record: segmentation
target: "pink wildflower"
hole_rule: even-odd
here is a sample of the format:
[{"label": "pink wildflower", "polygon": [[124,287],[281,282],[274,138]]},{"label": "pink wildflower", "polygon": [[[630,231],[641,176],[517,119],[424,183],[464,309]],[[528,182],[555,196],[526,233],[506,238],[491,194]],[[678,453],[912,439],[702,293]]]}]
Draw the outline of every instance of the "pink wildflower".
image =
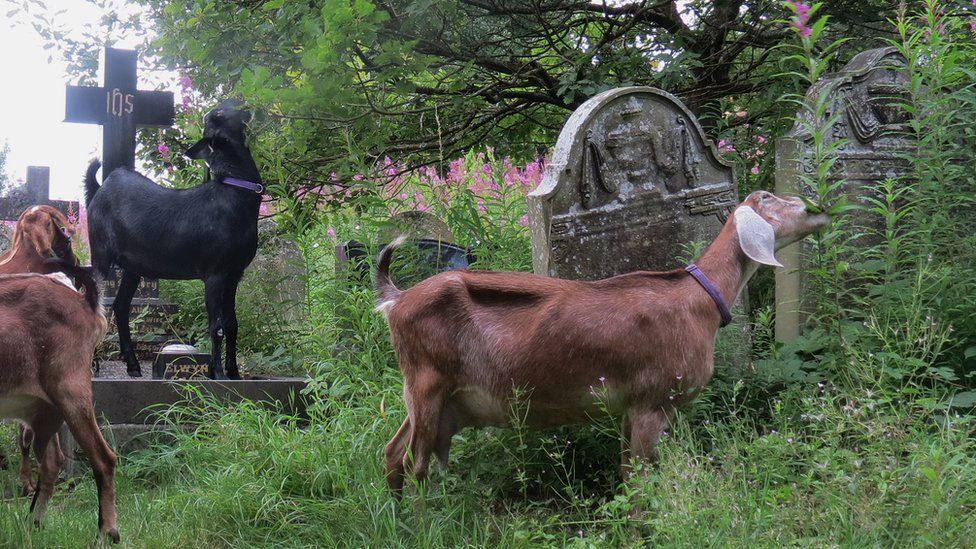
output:
[{"label": "pink wildflower", "polygon": [[751,171],[752,174],[757,175],[760,173],[760,169],[758,164],[752,167],[750,171]]},{"label": "pink wildflower", "polygon": [[523,226],[528,226],[529,222],[529,219],[527,215],[523,215],[519,218],[518,223],[519,225],[525,227]]},{"label": "pink wildflower", "polygon": [[761,145],[766,143],[767,139],[765,136],[760,135],[757,138],[758,143]]},{"label": "pink wildflower", "polygon": [[974,18],[974,19],[970,21],[970,30],[975,33],[976,33],[976,18]]},{"label": "pink wildflower", "polygon": [[327,232],[328,237],[333,239],[336,237],[336,233],[333,227],[328,227]]},{"label": "pink wildflower", "polygon": [[790,25],[797,30],[802,37],[809,37],[812,33],[811,27],[807,26],[810,16],[810,6],[802,2],[796,1],[789,1],[788,3],[794,11],[796,16]]}]

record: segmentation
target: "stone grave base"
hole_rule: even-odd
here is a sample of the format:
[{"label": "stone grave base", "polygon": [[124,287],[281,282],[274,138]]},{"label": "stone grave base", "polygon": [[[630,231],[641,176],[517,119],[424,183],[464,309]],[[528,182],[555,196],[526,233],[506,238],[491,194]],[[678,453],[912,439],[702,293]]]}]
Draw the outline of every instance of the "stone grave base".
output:
[{"label": "stone grave base", "polygon": [[[165,426],[156,424],[154,410],[188,399],[187,389],[192,388],[223,402],[231,403],[250,400],[289,416],[307,418],[308,397],[300,393],[309,384],[305,378],[287,378],[229,381],[194,380],[110,379],[94,378],[92,382],[96,417],[106,439],[115,452],[120,456],[147,448],[151,443],[172,440],[171,432]],[[87,458],[64,425],[60,432],[62,449],[67,459],[61,474],[67,477],[88,473]]]}]

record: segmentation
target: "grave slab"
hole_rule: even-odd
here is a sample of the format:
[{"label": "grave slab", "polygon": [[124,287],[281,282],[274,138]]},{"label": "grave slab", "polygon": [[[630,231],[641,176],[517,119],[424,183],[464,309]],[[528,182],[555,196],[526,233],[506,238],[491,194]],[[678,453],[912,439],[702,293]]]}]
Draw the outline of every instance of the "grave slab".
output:
[{"label": "grave slab", "polygon": [[[163,380],[141,379],[96,379],[92,380],[93,397],[96,416],[105,437],[117,454],[122,455],[143,449],[155,441],[164,441],[172,435],[165,426],[158,424],[155,411],[185,400],[196,391],[225,403],[252,401],[286,416],[307,419],[308,395],[301,394],[310,380],[303,378],[288,378],[233,380]],[[64,425],[60,432],[62,448],[68,459],[63,470],[66,477],[81,474],[86,470],[85,456]]]}]

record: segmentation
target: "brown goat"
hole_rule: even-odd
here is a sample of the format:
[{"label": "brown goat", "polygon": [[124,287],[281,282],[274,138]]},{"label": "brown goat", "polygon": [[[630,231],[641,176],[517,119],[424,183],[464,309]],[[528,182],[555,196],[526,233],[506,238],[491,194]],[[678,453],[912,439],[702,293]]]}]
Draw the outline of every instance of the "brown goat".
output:
[{"label": "brown goat", "polygon": [[[15,227],[10,249],[0,255],[0,274],[35,273],[47,274],[62,271],[61,263],[46,261],[54,256],[72,265],[78,265],[72,249],[71,237],[75,232],[64,215],[56,208],[46,205],[29,206],[20,216]],[[30,457],[30,448],[33,435],[30,429],[22,425],[19,430],[18,441],[22,456],[19,473],[23,494],[28,495],[35,490]],[[6,468],[6,458],[0,454],[0,469]]]},{"label": "brown goat", "polygon": [[33,448],[40,465],[37,487],[31,505],[35,523],[41,522],[64,458],[56,433],[64,422],[87,455],[93,470],[99,498],[99,536],[106,535],[116,543],[119,539],[116,521],[114,475],[116,458],[98,429],[93,408],[90,366],[95,348],[104,336],[107,325],[100,303],[97,284],[88,270],[62,262],[61,268],[80,282],[84,289],[84,296],[75,290],[67,276],[30,274],[0,276],[0,418],[18,419],[34,431]]},{"label": "brown goat", "polygon": [[78,265],[71,247],[71,238],[74,232],[65,216],[53,207],[45,205],[28,207],[20,216],[15,227],[10,249],[0,255],[0,274],[33,273],[47,274],[60,271],[59,263],[44,263],[50,257],[57,257],[67,261],[72,265]]},{"label": "brown goat", "polygon": [[741,203],[697,263],[720,295],[714,298],[684,269],[665,272],[635,272],[592,282],[555,279],[525,273],[464,271],[451,271],[432,276],[406,291],[397,290],[388,276],[394,243],[379,254],[376,276],[378,309],[386,315],[398,361],[403,374],[407,417],[385,450],[387,479],[392,491],[400,493],[408,467],[419,482],[425,478],[432,452],[446,466],[452,435],[465,426],[510,426],[513,394],[520,393],[527,427],[549,427],[586,421],[606,409],[624,416],[622,462],[626,466],[632,458],[654,460],[658,441],[676,408],[694,399],[712,377],[714,341],[722,318],[719,309],[735,299],[760,264],[778,265],[773,251],[826,225],[828,216],[809,214],[800,199],[784,199],[760,190]]}]

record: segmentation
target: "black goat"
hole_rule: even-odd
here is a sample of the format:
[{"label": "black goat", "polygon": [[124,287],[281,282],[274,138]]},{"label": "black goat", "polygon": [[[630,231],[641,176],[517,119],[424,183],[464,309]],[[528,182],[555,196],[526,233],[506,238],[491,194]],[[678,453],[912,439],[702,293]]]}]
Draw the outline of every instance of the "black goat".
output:
[{"label": "black goat", "polygon": [[93,266],[103,277],[108,276],[113,263],[123,271],[113,308],[119,333],[120,349],[130,377],[141,376],[129,329],[130,304],[142,276],[165,279],[202,279],[205,284],[205,297],[212,343],[210,374],[215,379],[225,378],[221,362],[221,342],[227,338],[227,377],[239,379],[236,355],[237,321],[235,307],[236,290],[246,268],[255,256],[257,245],[257,222],[263,189],[260,176],[245,141],[245,127],[251,116],[237,101],[225,101],[205,116],[203,137],[185,153],[189,158],[206,160],[212,174],[201,186],[185,189],[168,189],[129,169],[120,168],[107,175],[100,187],[94,177],[101,164],[93,160],[87,171],[85,182],[89,219],[89,233]]}]

